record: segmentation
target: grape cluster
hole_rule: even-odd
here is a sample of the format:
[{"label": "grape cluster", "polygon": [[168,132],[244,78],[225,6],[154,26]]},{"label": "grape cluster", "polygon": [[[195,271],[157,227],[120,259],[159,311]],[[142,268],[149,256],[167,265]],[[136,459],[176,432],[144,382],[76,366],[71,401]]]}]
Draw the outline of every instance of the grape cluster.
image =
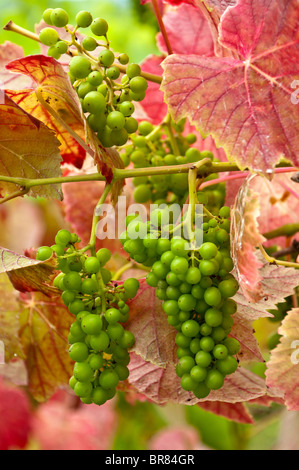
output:
[{"label": "grape cluster", "polygon": [[[70,41],[62,40],[57,30],[50,27],[43,28],[39,36],[40,42],[49,47],[47,54],[59,60],[62,54],[68,54],[72,57],[69,64],[69,75],[72,83],[79,97],[84,112],[91,128],[97,135],[100,142],[106,149],[115,146],[121,147],[126,144],[130,135],[135,133],[138,129],[138,121],[132,116],[135,110],[134,102],[138,102],[144,100],[148,84],[146,79],[141,76],[141,67],[137,64],[131,63],[127,54],[116,54],[111,50],[107,35],[109,27],[107,21],[101,18],[93,18],[89,12],[85,11],[79,12],[76,17],[76,26],[74,30],[69,29],[68,25],[69,17],[66,11],[59,9],[49,9],[44,12],[43,19],[48,25],[63,28],[71,35]],[[89,28],[94,36],[85,36],[81,43],[77,42],[76,31],[80,28]],[[97,51],[96,57],[90,53]],[[99,38],[103,38],[104,42],[100,42]],[[125,74],[123,69],[126,65]]]},{"label": "grape cluster", "polygon": [[37,253],[37,260],[47,260],[55,253],[58,260],[58,266],[61,272],[54,280],[54,286],[62,291],[62,300],[69,310],[76,318],[71,326],[68,340],[70,344],[69,354],[71,359],[75,361],[73,375],[70,380],[70,386],[84,404],[93,404],[101,405],[115,396],[118,384],[129,377],[128,365],[130,361],[130,356],[128,351],[135,343],[134,335],[122,326],[129,320],[129,308],[127,301],[135,297],[139,288],[139,282],[135,279],[129,279],[122,283],[112,283],[111,274],[105,267],[111,256],[110,250],[104,248],[100,249],[95,256],[88,256],[76,250],[75,244],[78,240],[77,236],[66,230],[62,230],[56,235],[55,244],[51,247],[41,247]]},{"label": "grape cluster", "polygon": [[[182,120],[179,124],[172,122],[159,126],[155,126],[146,121],[139,122],[138,132],[131,136],[132,143],[127,146],[120,155],[126,168],[132,163],[135,169],[144,168],[170,166],[179,165],[198,162],[206,158],[210,158],[214,162],[216,161],[213,154],[209,151],[200,151],[191,145],[196,143],[197,139],[196,135],[192,133],[184,135],[186,120]],[[132,180],[135,187],[134,198],[137,203],[144,203],[151,202],[160,205],[165,203],[170,204],[176,203],[182,205],[186,199],[188,192],[188,175],[179,173],[171,175],[159,175],[136,177]],[[225,196],[225,184],[216,184],[206,189],[199,194],[202,203],[206,204],[209,210],[215,211],[220,209],[224,204]],[[215,179],[219,176],[213,173],[205,180],[207,181]],[[173,148],[173,141],[175,140],[176,149]]]},{"label": "grape cluster", "polygon": [[[239,364],[234,356],[240,351],[240,342],[229,336],[233,326],[233,316],[237,310],[237,305],[233,298],[240,287],[232,274],[233,264],[230,252],[230,208],[223,206],[219,212],[219,217],[205,216],[201,227],[203,244],[195,251],[180,234],[170,233],[170,238],[163,238],[162,225],[142,222],[138,217],[131,216],[127,220],[127,229],[122,238],[124,248],[134,260],[153,267],[147,276],[148,285],[155,288],[157,297],[162,301],[163,309],[168,318],[168,323],[178,331],[176,339],[178,363],[176,369],[177,374],[181,379],[181,385],[184,390],[193,392],[197,398],[202,399],[208,396],[210,391],[222,388],[226,376],[235,372]],[[146,224],[147,233],[143,239],[132,235],[135,231],[141,233],[142,224]],[[158,221],[162,219],[163,210],[156,209],[159,214]]]}]

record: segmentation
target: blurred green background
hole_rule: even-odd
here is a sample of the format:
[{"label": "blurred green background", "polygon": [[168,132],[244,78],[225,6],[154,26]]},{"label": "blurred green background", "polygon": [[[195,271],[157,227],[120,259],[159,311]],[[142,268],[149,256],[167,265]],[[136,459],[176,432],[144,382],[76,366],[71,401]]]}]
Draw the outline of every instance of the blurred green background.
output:
[{"label": "blurred green background", "polygon": [[139,62],[149,54],[157,52],[155,36],[158,30],[156,20],[152,11],[148,6],[140,6],[140,0],[89,0],[88,5],[82,0],[65,1],[57,0],[0,0],[0,16],[1,20],[0,39],[0,44],[8,40],[23,46],[26,54],[34,54],[40,52],[38,44],[28,39],[3,30],[2,28],[11,20],[26,29],[34,31],[34,27],[40,20],[45,9],[50,8],[63,8],[67,10],[70,16],[70,24],[74,23],[77,12],[83,9],[87,9],[92,12],[94,16],[99,16],[105,18],[109,23],[110,28],[109,37],[113,49],[118,52],[124,52],[128,53],[132,61]]}]

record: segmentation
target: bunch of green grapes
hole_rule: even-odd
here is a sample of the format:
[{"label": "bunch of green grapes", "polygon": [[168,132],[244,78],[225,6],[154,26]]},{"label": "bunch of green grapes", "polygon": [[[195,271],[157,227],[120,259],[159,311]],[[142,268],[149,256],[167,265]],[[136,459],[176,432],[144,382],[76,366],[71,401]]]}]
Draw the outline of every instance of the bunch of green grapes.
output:
[{"label": "bunch of green grapes", "polygon": [[[101,18],[95,18],[87,11],[82,11],[77,14],[75,30],[68,27],[69,15],[65,10],[59,8],[55,9],[47,9],[44,13],[43,18],[47,25],[63,28],[71,35],[69,41],[60,38],[56,29],[49,27],[42,29],[39,36],[41,43],[49,47],[48,54],[58,60],[62,54],[68,54],[72,57],[69,64],[69,75],[74,88],[77,92],[84,112],[91,128],[97,135],[102,145],[106,148],[126,145],[130,135],[136,132],[138,128],[138,121],[132,116],[135,110],[134,102],[142,101],[145,97],[148,86],[146,79],[141,76],[141,67],[137,64],[131,63],[127,54],[116,54],[111,50],[107,35],[109,27],[107,21]],[[76,31],[80,28],[89,28],[94,36],[85,36],[80,44],[76,37]],[[97,57],[91,54],[97,50]],[[100,42],[99,38],[103,38],[104,42]]]},{"label": "bunch of green grapes", "polygon": [[236,339],[229,337],[234,323],[233,316],[237,310],[237,304],[233,299],[239,288],[238,282],[231,273],[233,266],[230,250],[230,208],[222,207],[219,212],[219,217],[205,216],[200,230],[204,241],[200,247],[193,249],[182,235],[170,230],[170,237],[163,239],[162,220],[163,210],[156,209],[160,214],[160,224],[147,223],[147,236],[135,239],[133,232],[140,232],[142,221],[137,217],[127,220],[127,230],[123,236],[123,244],[125,249],[134,260],[153,266],[147,277],[148,285],[155,288],[157,297],[162,301],[164,311],[167,315],[169,324],[178,330],[176,338],[178,362],[176,371],[181,380],[181,385],[184,390],[192,392],[197,398],[202,399],[208,396],[210,391],[222,388],[226,376],[235,372],[238,366],[235,356],[240,351],[240,344]]},{"label": "bunch of green grapes", "polygon": [[[141,121],[137,132],[131,136],[132,143],[127,146],[121,154],[125,166],[127,167],[132,163],[136,169],[145,168],[180,165],[198,162],[206,158],[210,158],[214,163],[215,159],[211,151],[200,151],[191,145],[196,143],[197,139],[196,135],[192,133],[185,136],[184,133],[186,120],[182,120],[178,125],[173,122],[166,125],[154,126],[150,123],[146,121]],[[137,203],[145,203],[149,202],[161,205],[165,203],[170,204],[176,203],[183,205],[188,195],[188,174],[177,174],[169,175],[159,175],[136,177],[132,180],[135,187],[134,198]],[[207,204],[209,210],[219,210],[224,205],[225,197],[225,184],[217,184],[200,192],[200,197],[203,198],[202,202]],[[217,179],[218,175],[214,174],[208,177],[206,181]],[[173,138],[175,140],[176,154],[174,150]],[[170,132],[172,135],[172,140],[170,137]]]},{"label": "bunch of green grapes", "polygon": [[57,235],[55,240],[56,244],[51,247],[41,247],[37,253],[37,260],[48,260],[55,252],[61,272],[54,280],[54,286],[62,291],[62,300],[69,310],[76,318],[71,326],[68,340],[70,344],[69,354],[71,359],[75,361],[73,375],[70,380],[70,386],[84,404],[93,404],[101,405],[115,396],[119,382],[124,381],[129,377],[128,365],[130,361],[130,356],[128,351],[135,343],[134,335],[122,326],[129,320],[129,308],[127,301],[135,297],[139,288],[139,282],[135,279],[128,279],[123,284],[111,282],[111,273],[105,266],[111,257],[110,251],[105,248],[100,249],[95,256],[89,256],[76,249],[77,236],[66,230],[61,230]]}]

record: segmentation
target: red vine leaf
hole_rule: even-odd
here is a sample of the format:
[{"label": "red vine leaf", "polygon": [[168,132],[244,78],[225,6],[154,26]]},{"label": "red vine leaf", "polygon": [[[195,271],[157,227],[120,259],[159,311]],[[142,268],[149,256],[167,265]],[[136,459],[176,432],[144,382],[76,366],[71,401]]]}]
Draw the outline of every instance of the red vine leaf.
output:
[{"label": "red vine leaf", "polygon": [[23,298],[20,314],[20,328],[19,335],[26,358],[25,360],[29,379],[29,391],[36,400],[40,402],[47,400],[55,391],[59,387],[67,384],[72,373],[73,363],[70,359],[68,353],[68,335],[70,326],[74,320],[72,316],[59,298],[55,298],[50,299],[40,293],[34,293]]},{"label": "red vine leaf", "polygon": [[[227,9],[222,17],[220,27],[220,43],[232,53],[241,58],[209,58],[192,55],[184,56],[175,54],[167,58],[162,65],[165,71],[162,88],[175,121],[186,117],[203,132],[214,137],[217,145],[224,148],[229,159],[235,161],[242,169],[249,168],[256,171],[266,171],[273,168],[283,156],[294,164],[298,165],[299,140],[298,142],[299,118],[298,106],[292,104],[292,82],[299,77],[299,43],[296,26],[299,19],[299,7],[296,1],[282,0],[240,0],[235,7]],[[280,65],[284,64],[282,75]]]},{"label": "red vine leaf", "polygon": [[254,321],[260,318],[273,316],[267,311],[269,310],[276,309],[276,304],[284,302],[285,298],[293,294],[294,290],[299,284],[299,271],[295,269],[281,266],[269,265],[259,254],[259,260],[263,263],[263,267],[260,269],[259,274],[261,278],[261,285],[263,296],[259,301],[255,303],[248,300],[240,289],[234,298],[238,305],[238,314],[248,320]]},{"label": "red vine leaf", "polygon": [[251,190],[249,183],[251,178],[242,185],[240,190],[233,209],[232,218],[232,256],[234,261],[236,274],[239,283],[243,293],[249,301],[256,302],[262,298],[263,294],[261,284],[261,278],[259,270],[262,266],[256,255],[256,248],[260,245],[264,243],[265,239],[259,232],[257,219],[260,215],[259,198],[259,194]]},{"label": "red vine leaf", "polygon": [[[165,368],[170,364],[174,367],[176,361],[175,340],[176,330],[170,327],[167,320],[167,317],[163,311],[161,301],[156,296],[155,289],[149,287],[144,279],[140,281],[140,288],[136,297],[130,303],[130,319],[127,328],[135,335],[136,341],[135,345],[132,350],[147,362],[150,362],[160,367]],[[147,308],[143,308],[146,304]]]},{"label": "red vine leaf", "polygon": [[[17,178],[40,179],[44,178],[61,177],[61,171],[60,167],[61,157],[59,151],[59,143],[53,132],[49,129],[41,122],[28,114],[18,106],[9,98],[5,94],[5,102],[0,107],[0,170],[1,176],[5,176]],[[60,185],[47,185],[49,186],[32,187],[29,194],[34,197],[41,196],[41,197],[62,199],[62,197]],[[2,196],[10,195],[20,189],[18,185],[1,181],[0,192]]]},{"label": "red vine leaf", "polygon": [[283,336],[282,337],[278,346],[272,351],[270,360],[267,364],[268,368],[266,372],[266,378],[268,386],[276,389],[284,395],[286,405],[289,411],[299,410],[298,402],[299,400],[299,379],[298,375],[299,353],[299,309],[297,308],[289,312],[285,319],[284,319],[278,333]]},{"label": "red vine leaf", "polygon": [[[43,98],[46,102],[60,117],[81,139],[85,140],[85,134],[84,123],[80,108],[80,104],[67,75],[62,65],[52,58],[39,55],[35,56],[31,56],[9,63],[6,68],[11,71],[17,73],[30,77],[39,88]],[[62,158],[65,163],[70,163],[79,168],[81,168],[87,153],[77,142],[74,138],[42,105],[39,101],[36,95],[36,87],[27,90],[7,91],[10,97],[26,111],[43,122],[50,128],[54,130],[60,142],[60,147]]]},{"label": "red vine leaf", "polygon": [[0,321],[1,341],[3,341],[5,349],[5,359],[7,363],[17,355],[19,358],[24,358],[24,354],[22,348],[18,335],[19,325],[19,313],[20,307],[18,299],[18,295],[9,281],[8,277],[2,274],[0,277],[0,291],[1,295],[0,308]]},{"label": "red vine leaf", "polygon": [[221,416],[232,421],[244,424],[254,424],[254,420],[251,414],[247,408],[245,403],[237,403],[233,404],[221,402],[222,401],[216,402],[210,402],[201,402],[198,406],[206,411],[210,412],[219,416]]}]

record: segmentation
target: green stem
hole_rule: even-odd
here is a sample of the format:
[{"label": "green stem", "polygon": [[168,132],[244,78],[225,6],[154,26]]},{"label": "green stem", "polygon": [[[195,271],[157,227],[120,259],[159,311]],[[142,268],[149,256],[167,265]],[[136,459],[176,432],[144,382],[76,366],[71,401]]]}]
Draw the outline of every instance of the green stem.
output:
[{"label": "green stem", "polygon": [[299,264],[297,263],[282,261],[276,259],[268,255],[263,246],[259,244],[259,248],[263,256],[267,262],[274,265],[288,267],[292,268],[299,269]]},{"label": "green stem", "polygon": [[295,234],[299,232],[299,223],[295,223],[293,224],[288,224],[284,225],[279,228],[269,232],[263,234],[264,237],[268,240],[269,240],[283,236],[291,237],[295,235]]},{"label": "green stem", "polygon": [[[35,41],[40,43],[39,36],[36,34],[21,27],[17,25],[12,21],[10,21],[3,29],[7,31],[13,32],[21,35]],[[144,72],[140,74],[148,81],[155,82],[153,83],[161,84],[162,82],[162,77],[150,73]],[[126,74],[126,66],[123,66],[119,64],[115,64],[121,72],[121,73]],[[74,55],[73,51],[72,54],[67,53],[72,56]]]},{"label": "green stem", "polygon": [[167,130],[167,134],[169,138],[172,150],[174,155],[176,156],[180,156],[180,152],[177,141],[173,133],[173,131],[171,121],[171,115],[168,113],[167,117],[165,121],[165,125]]},{"label": "green stem", "polygon": [[95,250],[97,237],[96,229],[97,231],[97,226],[101,216],[101,207],[105,202],[108,196],[108,195],[112,188],[113,184],[106,184],[104,191],[95,209],[94,217],[93,218],[91,234],[90,241],[88,245],[88,247],[94,255],[95,254]]}]

